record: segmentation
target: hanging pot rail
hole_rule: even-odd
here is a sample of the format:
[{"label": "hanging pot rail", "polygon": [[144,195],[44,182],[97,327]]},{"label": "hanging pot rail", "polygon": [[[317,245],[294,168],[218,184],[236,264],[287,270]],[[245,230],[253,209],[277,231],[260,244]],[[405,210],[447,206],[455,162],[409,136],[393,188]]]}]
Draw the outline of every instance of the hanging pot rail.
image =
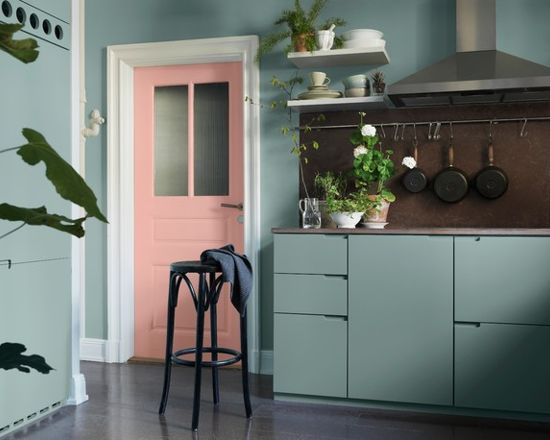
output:
[{"label": "hanging pot rail", "polygon": [[[494,123],[492,124],[500,123],[521,122],[523,123],[520,134],[521,137],[526,137],[527,133],[526,126],[528,122],[550,121],[550,116],[541,116],[537,117],[528,117],[506,118],[476,119],[453,120],[437,121],[422,121],[418,122],[414,121],[402,122],[394,122],[376,123],[370,124],[376,127],[396,127],[397,130],[400,126],[406,127],[414,125],[419,126],[428,126],[432,127],[438,124],[443,125],[473,124]],[[357,128],[357,124],[344,124],[340,125],[311,126],[303,127],[299,127],[300,130],[341,129]]]}]

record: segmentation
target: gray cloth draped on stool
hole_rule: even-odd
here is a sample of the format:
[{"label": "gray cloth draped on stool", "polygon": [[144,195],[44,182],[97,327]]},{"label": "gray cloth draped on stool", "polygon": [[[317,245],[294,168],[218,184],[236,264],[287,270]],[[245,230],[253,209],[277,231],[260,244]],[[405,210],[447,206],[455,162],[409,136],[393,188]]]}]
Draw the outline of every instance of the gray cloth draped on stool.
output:
[{"label": "gray cloth draped on stool", "polygon": [[251,292],[253,283],[252,276],[252,266],[247,256],[236,253],[232,243],[217,249],[211,249],[203,251],[200,258],[202,264],[207,264],[210,262],[214,262],[220,265],[222,270],[222,278],[223,282],[228,282],[232,284],[231,297],[231,302],[241,315],[244,314],[246,303]]}]

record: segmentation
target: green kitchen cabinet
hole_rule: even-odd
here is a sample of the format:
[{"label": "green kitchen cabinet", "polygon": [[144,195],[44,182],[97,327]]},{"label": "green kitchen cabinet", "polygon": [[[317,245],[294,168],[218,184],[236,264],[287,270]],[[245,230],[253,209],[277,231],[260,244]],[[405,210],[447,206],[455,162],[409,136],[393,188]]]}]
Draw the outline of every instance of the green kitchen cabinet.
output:
[{"label": "green kitchen cabinet", "polygon": [[455,405],[461,407],[550,414],[550,327],[525,325],[485,324],[455,324]]},{"label": "green kitchen cabinet", "polygon": [[433,405],[453,405],[453,237],[405,236],[357,236],[349,236],[349,359],[348,398],[428,404]]},{"label": "green kitchen cabinet", "polygon": [[550,325],[550,237],[456,237],[455,242],[455,321],[517,324]]},{"label": "green kitchen cabinet", "polygon": [[276,313],[274,319],[274,377],[273,388],[275,393],[285,393],[305,395],[346,398],[347,394],[347,323],[345,317],[317,315],[287,314]]},{"label": "green kitchen cabinet", "polygon": [[274,258],[274,273],[290,273],[336,275],[347,275],[347,246],[348,240],[346,235],[325,234],[277,234],[274,238],[275,255]]}]

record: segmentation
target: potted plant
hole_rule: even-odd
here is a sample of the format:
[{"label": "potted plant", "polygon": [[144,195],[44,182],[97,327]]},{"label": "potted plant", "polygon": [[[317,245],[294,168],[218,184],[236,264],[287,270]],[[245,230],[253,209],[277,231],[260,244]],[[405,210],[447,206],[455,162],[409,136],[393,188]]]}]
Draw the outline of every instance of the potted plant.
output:
[{"label": "potted plant", "polygon": [[382,145],[376,133],[376,128],[368,124],[364,124],[363,119],[366,113],[360,112],[360,123],[358,127],[353,133],[350,139],[351,143],[356,146],[354,152],[353,172],[355,177],[356,186],[364,192],[370,202],[365,217],[365,221],[368,227],[382,227],[386,224],[387,216],[390,204],[396,200],[395,195],[387,188],[386,184],[395,172],[395,165],[391,158],[393,150],[383,150]]},{"label": "potted plant", "polygon": [[[327,30],[331,28],[331,25],[340,26],[344,25],[345,21],[339,18],[331,18],[317,28],[316,22],[321,12],[326,5],[328,0],[314,0],[309,11],[304,10],[299,0],[295,0],[294,9],[288,10],[284,10],[281,15],[274,23],[276,25],[286,24],[288,28],[287,30],[272,33],[261,39],[256,58],[258,60],[264,55],[268,53],[279,43],[289,38],[291,41],[285,50],[288,52],[292,50],[297,52],[314,51],[316,44],[316,30]],[[342,43],[340,38],[335,38],[335,44],[337,48]]]},{"label": "potted plant", "polygon": [[323,174],[317,173],[314,179],[314,185],[316,193],[320,199],[319,204],[321,215],[322,227],[327,227],[331,228],[335,227],[335,223],[333,222],[327,207],[327,200],[330,194],[344,194],[346,187],[346,181],[343,175],[330,172],[327,172]]},{"label": "potted plant", "polygon": [[372,75],[371,74],[373,95],[383,95],[385,91],[386,84],[385,83],[385,78],[384,73],[380,71],[376,71]]},{"label": "potted plant", "polygon": [[328,192],[326,203],[327,207],[327,211],[338,228],[355,228],[361,219],[370,203],[361,190],[345,195],[334,191]]}]

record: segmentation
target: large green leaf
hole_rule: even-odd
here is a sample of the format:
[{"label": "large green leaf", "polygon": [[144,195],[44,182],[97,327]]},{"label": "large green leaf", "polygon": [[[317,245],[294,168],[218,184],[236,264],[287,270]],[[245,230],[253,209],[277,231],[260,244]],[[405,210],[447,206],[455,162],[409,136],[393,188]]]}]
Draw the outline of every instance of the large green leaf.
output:
[{"label": "large green leaf", "polygon": [[21,61],[25,63],[30,63],[36,60],[39,54],[37,41],[32,38],[28,38],[20,40],[13,40],[13,34],[20,30],[24,26],[20,24],[8,24],[0,23],[0,50],[4,51]]},{"label": "large green leaf", "polygon": [[26,373],[30,373],[31,368],[43,374],[49,374],[53,368],[47,364],[44,357],[36,354],[30,355],[26,355],[22,354],[28,349],[23,344],[10,342],[0,344],[0,369],[9,370],[14,369]]},{"label": "large green leaf", "polygon": [[22,132],[28,143],[20,147],[17,153],[22,157],[24,161],[31,165],[35,165],[40,162],[44,162],[46,169],[46,177],[52,182],[60,196],[82,207],[86,210],[88,217],[94,217],[106,223],[107,220],[100,210],[97,204],[97,199],[93,192],[78,173],[49,145],[44,137],[36,131],[29,128],[24,128]]},{"label": "large green leaf", "polygon": [[29,225],[42,226],[46,226],[80,237],[84,236],[85,232],[82,226],[87,217],[76,219],[72,219],[56,214],[50,214],[44,206],[36,208],[24,208],[11,205],[3,202],[0,206],[0,219],[11,221],[20,221]]}]

